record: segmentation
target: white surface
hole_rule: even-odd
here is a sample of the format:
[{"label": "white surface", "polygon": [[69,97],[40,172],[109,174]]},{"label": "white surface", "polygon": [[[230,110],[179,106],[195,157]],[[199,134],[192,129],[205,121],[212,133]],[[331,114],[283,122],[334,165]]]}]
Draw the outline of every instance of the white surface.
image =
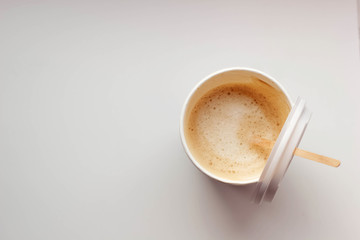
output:
[{"label": "white surface", "polygon": [[[161,2],[89,1],[2,1],[0,6],[0,239],[266,239],[359,239],[360,193],[359,129],[360,111],[358,98],[360,73],[356,8],[356,0],[326,1],[165,1]],[[343,165],[336,169],[301,159],[294,159],[273,202],[259,207],[250,203],[249,198],[253,187],[233,187],[215,182],[199,172],[187,158],[182,148],[178,131],[181,106],[191,88],[201,79],[212,72],[231,66],[248,66],[264,71],[280,81],[294,99],[298,94],[306,99],[313,115],[300,147],[343,160]]]}]

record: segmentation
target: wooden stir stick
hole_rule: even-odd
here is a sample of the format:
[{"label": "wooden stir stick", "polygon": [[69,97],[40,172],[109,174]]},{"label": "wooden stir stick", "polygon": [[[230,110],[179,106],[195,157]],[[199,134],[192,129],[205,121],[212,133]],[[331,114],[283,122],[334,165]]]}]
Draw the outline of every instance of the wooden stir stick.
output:
[{"label": "wooden stir stick", "polygon": [[[314,153],[297,148],[296,148],[294,152],[294,154],[300,157],[315,161],[324,164],[334,167],[339,167],[341,163],[339,160],[324,156]],[[275,141],[258,137],[253,138],[253,144],[266,148],[271,149],[275,143]]]}]

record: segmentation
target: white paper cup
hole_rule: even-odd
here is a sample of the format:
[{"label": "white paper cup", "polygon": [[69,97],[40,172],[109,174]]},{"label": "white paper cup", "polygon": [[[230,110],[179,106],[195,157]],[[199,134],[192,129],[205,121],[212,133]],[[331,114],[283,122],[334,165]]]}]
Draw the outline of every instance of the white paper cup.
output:
[{"label": "white paper cup", "polygon": [[218,181],[225,183],[236,185],[244,185],[253,183],[258,182],[259,178],[255,179],[246,181],[236,181],[223,178],[216,175],[210,172],[200,165],[189,149],[186,139],[184,130],[184,126],[187,121],[191,111],[200,98],[204,95],[210,90],[220,85],[240,82],[247,81],[251,80],[251,78],[255,77],[260,80],[279,90],[286,96],[287,103],[290,109],[293,104],[286,90],[282,87],[280,83],[268,75],[257,70],[249,68],[240,68],[230,68],[218,71],[212,74],[205,78],[196,85],[190,93],[187,98],[184,104],[181,115],[180,126],[180,132],[182,143],[186,153],[195,166],[202,172],[208,176]]}]

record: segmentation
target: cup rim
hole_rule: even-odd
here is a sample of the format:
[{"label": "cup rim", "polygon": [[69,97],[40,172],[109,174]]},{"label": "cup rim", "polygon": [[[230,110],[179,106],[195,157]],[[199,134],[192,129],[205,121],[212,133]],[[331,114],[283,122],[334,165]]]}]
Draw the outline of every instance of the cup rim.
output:
[{"label": "cup rim", "polygon": [[246,71],[256,73],[261,75],[267,78],[281,90],[286,97],[292,107],[293,103],[287,92],[281,84],[276,80],[267,74],[261,71],[252,68],[244,67],[232,67],[230,68],[226,68],[215,72],[207,76],[195,85],[188,95],[183,105],[181,113],[180,126],[180,135],[182,144],[186,153],[188,157],[191,161],[197,168],[199,170],[203,173],[211,178],[224,183],[235,185],[245,185],[255,183],[259,181],[259,178],[257,178],[245,181],[239,181],[222,178],[210,172],[199,164],[191,153],[187,145],[184,130],[184,123],[185,113],[188,105],[191,98],[200,86],[210,79],[217,75],[225,72],[234,71]]}]

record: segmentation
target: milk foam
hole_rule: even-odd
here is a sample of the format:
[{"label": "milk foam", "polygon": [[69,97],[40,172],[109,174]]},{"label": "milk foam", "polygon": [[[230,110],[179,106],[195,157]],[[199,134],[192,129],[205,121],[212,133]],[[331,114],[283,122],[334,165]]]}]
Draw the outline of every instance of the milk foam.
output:
[{"label": "milk foam", "polygon": [[221,177],[233,180],[250,180],[259,177],[266,163],[270,151],[256,146],[251,143],[254,136],[275,140],[280,132],[289,111],[286,101],[279,101],[277,96],[281,93],[268,85],[255,83],[251,85],[229,84],[218,87],[210,91],[199,100],[191,111],[187,126],[186,134],[190,150],[198,162],[209,171]]}]

